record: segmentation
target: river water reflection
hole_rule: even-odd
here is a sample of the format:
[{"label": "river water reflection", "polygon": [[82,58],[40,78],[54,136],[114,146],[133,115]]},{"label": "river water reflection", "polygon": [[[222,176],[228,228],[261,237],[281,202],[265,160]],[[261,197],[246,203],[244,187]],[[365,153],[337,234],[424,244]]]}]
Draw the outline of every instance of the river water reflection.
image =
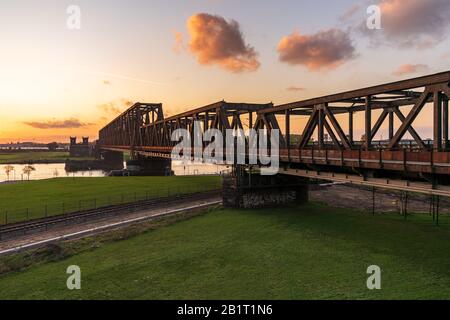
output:
[{"label": "river water reflection", "polygon": [[[106,176],[108,172],[98,170],[71,172],[66,172],[64,163],[56,163],[52,164],[36,164],[32,166],[37,170],[31,172],[29,178],[31,180],[39,180],[60,177],[102,177]],[[228,169],[226,166],[207,164],[202,164],[184,165],[180,162],[174,161],[172,164],[172,169],[177,176],[188,175],[219,174],[223,171]],[[9,180],[28,180],[28,176],[22,172],[26,165],[22,164],[10,164],[15,168],[9,175]],[[8,180],[5,170],[5,165],[0,165],[0,183]]]}]

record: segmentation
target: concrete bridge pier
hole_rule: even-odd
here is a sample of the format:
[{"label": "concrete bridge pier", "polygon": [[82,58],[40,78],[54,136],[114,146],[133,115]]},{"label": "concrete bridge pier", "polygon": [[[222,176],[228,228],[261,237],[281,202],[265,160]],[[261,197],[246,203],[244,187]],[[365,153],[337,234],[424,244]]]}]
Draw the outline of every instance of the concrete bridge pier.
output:
[{"label": "concrete bridge pier", "polygon": [[124,157],[123,152],[113,151],[106,151],[102,152],[102,154],[103,159],[104,163],[104,168],[107,168],[111,170],[119,170],[123,169],[124,165]]},{"label": "concrete bridge pier", "polygon": [[172,162],[171,159],[162,158],[158,158],[138,156],[138,157],[132,160],[127,161],[126,165],[128,169],[132,175],[141,176],[168,176],[173,175],[171,167]]},{"label": "concrete bridge pier", "polygon": [[233,208],[250,208],[273,207],[283,205],[307,203],[309,199],[309,179],[305,178],[283,175],[263,176],[258,173],[250,173],[248,169],[239,165],[231,176],[224,177],[223,182],[223,206]]}]

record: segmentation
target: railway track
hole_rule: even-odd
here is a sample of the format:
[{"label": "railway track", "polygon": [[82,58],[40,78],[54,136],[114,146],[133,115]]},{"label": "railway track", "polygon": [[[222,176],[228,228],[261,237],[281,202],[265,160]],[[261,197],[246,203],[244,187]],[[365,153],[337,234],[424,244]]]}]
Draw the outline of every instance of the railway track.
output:
[{"label": "railway track", "polygon": [[57,227],[79,223],[89,221],[93,221],[123,214],[152,209],[163,208],[168,204],[177,204],[189,201],[195,201],[208,200],[220,194],[222,190],[210,190],[212,191],[193,193],[167,197],[157,198],[130,203],[104,207],[67,214],[52,216],[29,221],[5,225],[0,226],[0,242],[4,240],[9,240],[15,237],[26,235],[48,230]]}]

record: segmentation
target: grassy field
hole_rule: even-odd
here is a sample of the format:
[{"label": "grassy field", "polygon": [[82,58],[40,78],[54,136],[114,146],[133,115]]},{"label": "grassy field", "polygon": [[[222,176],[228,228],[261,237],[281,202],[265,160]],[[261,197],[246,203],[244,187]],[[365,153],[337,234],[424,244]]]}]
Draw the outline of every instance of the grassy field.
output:
[{"label": "grassy field", "polygon": [[168,194],[189,193],[219,187],[221,182],[220,177],[212,176],[175,176],[171,177],[111,177],[89,178],[61,178],[0,185],[0,224],[4,224],[6,220],[10,223],[44,216],[47,210],[47,215],[52,215],[76,211],[80,209],[88,209],[113,204],[117,204],[150,198],[167,196]]},{"label": "grassy field", "polygon": [[[450,230],[447,217],[443,218],[444,226],[434,227],[429,216],[417,215],[406,221],[398,215],[370,215],[355,211],[331,208],[315,204],[309,204],[298,208],[266,210],[217,210],[207,214],[138,235],[126,240],[102,243],[95,241],[83,251],[62,260],[37,264],[23,271],[0,276],[0,299],[229,299],[435,299],[450,298]],[[369,291],[366,286],[367,267],[375,264],[382,268],[382,290]],[[69,291],[66,287],[66,268],[70,265],[78,265],[82,271],[81,290]]]},{"label": "grassy field", "polygon": [[[28,152],[6,153],[0,153],[0,164],[12,164],[21,163],[46,162],[52,162],[50,161],[59,162],[63,162],[70,157],[68,152]],[[76,158],[81,160],[86,159],[92,159],[90,158]]]}]

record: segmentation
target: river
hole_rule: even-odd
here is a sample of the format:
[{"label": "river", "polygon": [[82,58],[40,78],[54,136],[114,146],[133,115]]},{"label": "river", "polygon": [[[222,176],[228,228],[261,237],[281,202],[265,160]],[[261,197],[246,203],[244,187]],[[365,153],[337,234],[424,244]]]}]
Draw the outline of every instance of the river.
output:
[{"label": "river", "polygon": [[[23,173],[23,168],[27,165],[21,164],[10,164],[15,168],[11,173],[10,171],[9,179],[18,181],[25,180],[38,180],[62,177],[102,177],[106,176],[108,172],[100,170],[69,172],[65,171],[65,163],[55,163],[51,164],[36,164],[32,166],[37,170],[30,172],[29,177]],[[207,164],[202,164],[184,165],[180,162],[174,161],[172,164],[172,169],[177,176],[190,175],[215,174],[220,174],[223,170],[227,170],[226,166]],[[5,171],[5,165],[0,165],[0,183],[9,180]]]}]

